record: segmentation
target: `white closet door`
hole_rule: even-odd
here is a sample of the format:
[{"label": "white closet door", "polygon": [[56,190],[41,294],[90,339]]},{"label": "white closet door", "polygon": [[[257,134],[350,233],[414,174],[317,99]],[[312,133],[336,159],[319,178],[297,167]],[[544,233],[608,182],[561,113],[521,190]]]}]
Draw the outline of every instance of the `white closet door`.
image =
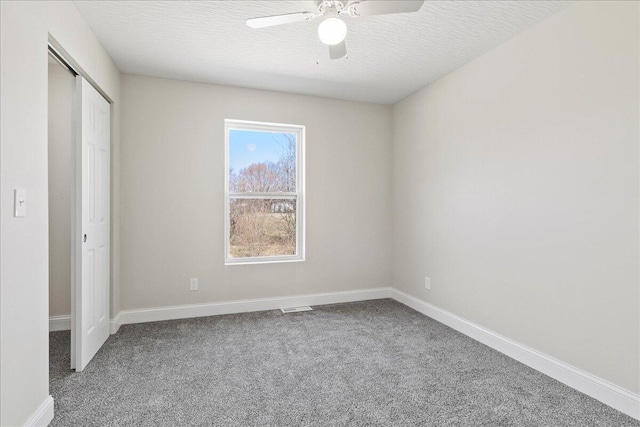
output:
[{"label": "white closet door", "polygon": [[78,371],[83,370],[107,339],[109,335],[110,303],[109,299],[110,279],[110,106],[107,100],[81,76],[77,76],[78,129],[80,133],[77,145],[77,166],[82,168],[75,174],[79,179],[76,186],[76,216],[82,220],[76,222],[75,245],[76,251],[74,320],[72,346],[72,366]]}]

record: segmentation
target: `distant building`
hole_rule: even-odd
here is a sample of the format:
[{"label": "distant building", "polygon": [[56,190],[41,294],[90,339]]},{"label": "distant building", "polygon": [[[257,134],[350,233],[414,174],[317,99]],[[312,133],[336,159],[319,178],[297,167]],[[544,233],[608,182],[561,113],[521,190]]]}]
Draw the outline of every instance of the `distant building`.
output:
[{"label": "distant building", "polygon": [[295,211],[295,207],[294,202],[285,200],[284,201],[280,200],[282,201],[273,201],[271,202],[271,206],[270,208],[272,213],[280,212],[281,213],[290,212],[294,212]]}]

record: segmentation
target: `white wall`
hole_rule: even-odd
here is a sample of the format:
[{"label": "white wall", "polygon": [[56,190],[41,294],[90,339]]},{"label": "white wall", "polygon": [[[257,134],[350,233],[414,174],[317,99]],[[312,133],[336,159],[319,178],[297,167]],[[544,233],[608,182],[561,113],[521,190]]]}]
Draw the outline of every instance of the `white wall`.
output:
[{"label": "white wall", "polygon": [[[1,173],[0,268],[0,425],[22,426],[48,396],[48,266],[47,167],[47,68],[46,45],[46,9],[41,4],[28,2],[0,2],[0,100],[0,169]],[[26,190],[27,205],[25,218],[13,218],[13,188],[22,188]]]},{"label": "white wall", "polygon": [[[389,173],[390,107],[378,105],[129,75],[123,75],[122,171],[122,308],[128,309],[370,288],[389,285]],[[224,184],[224,118],[306,125],[306,261],[297,263],[224,266],[223,236]],[[200,292],[189,292],[189,277],[200,277]]]},{"label": "white wall", "polygon": [[[640,392],[639,351],[640,324],[639,297],[639,4],[635,2],[579,2],[394,106],[393,111],[393,285],[408,293],[636,393]],[[423,289],[426,275],[432,278],[432,291]]]},{"label": "white wall", "polygon": [[[72,2],[11,2],[1,1],[0,6],[0,90],[1,94],[0,141],[0,200],[1,204],[0,237],[0,425],[23,425],[48,397],[48,284],[47,97],[47,41],[50,33],[114,100],[119,109],[119,73],[75,7]],[[27,193],[27,217],[18,219],[12,216],[14,188],[25,188]],[[119,145],[118,110],[116,110],[113,135],[114,153]]]},{"label": "white wall", "polygon": [[75,137],[73,130],[73,102],[75,86],[75,78],[73,74],[57,63],[49,63],[48,70],[48,139],[49,218],[49,316],[70,315],[71,310],[71,193],[73,184],[72,180],[74,168],[73,162],[72,143]]}]

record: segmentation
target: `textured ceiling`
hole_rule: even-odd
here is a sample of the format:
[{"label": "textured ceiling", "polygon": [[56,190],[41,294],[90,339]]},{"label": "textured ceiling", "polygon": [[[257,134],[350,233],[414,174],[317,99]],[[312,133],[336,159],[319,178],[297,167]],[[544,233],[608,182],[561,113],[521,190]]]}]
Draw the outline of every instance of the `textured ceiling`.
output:
[{"label": "textured ceiling", "polygon": [[426,1],[420,12],[414,13],[344,19],[348,26],[347,44],[349,59],[329,60],[327,47],[320,43],[317,36],[318,20],[262,29],[250,29],[245,22],[247,18],[309,10],[313,10],[313,1],[235,1],[75,1],[78,8],[121,71],[129,73],[289,92],[380,103],[392,103],[401,99],[495,47],[567,6],[568,2],[556,1]]}]

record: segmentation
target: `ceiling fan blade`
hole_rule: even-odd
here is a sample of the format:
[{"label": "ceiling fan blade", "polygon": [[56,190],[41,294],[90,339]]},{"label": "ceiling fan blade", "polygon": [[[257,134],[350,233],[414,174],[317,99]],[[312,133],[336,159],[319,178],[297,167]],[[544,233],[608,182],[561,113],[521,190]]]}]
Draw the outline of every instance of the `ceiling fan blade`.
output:
[{"label": "ceiling fan blade", "polygon": [[385,14],[416,12],[421,8],[424,3],[424,0],[371,0],[367,1],[363,1],[349,4],[348,12],[350,16],[365,16]]},{"label": "ceiling fan blade", "polygon": [[252,28],[262,28],[284,24],[305,21],[309,21],[315,18],[314,13],[310,12],[298,12],[294,13],[262,17],[249,19],[246,21],[248,26]]},{"label": "ceiling fan blade", "polygon": [[343,41],[342,42],[335,45],[329,45],[329,49],[330,59],[339,59],[345,57],[347,54],[346,43],[347,42]]}]

